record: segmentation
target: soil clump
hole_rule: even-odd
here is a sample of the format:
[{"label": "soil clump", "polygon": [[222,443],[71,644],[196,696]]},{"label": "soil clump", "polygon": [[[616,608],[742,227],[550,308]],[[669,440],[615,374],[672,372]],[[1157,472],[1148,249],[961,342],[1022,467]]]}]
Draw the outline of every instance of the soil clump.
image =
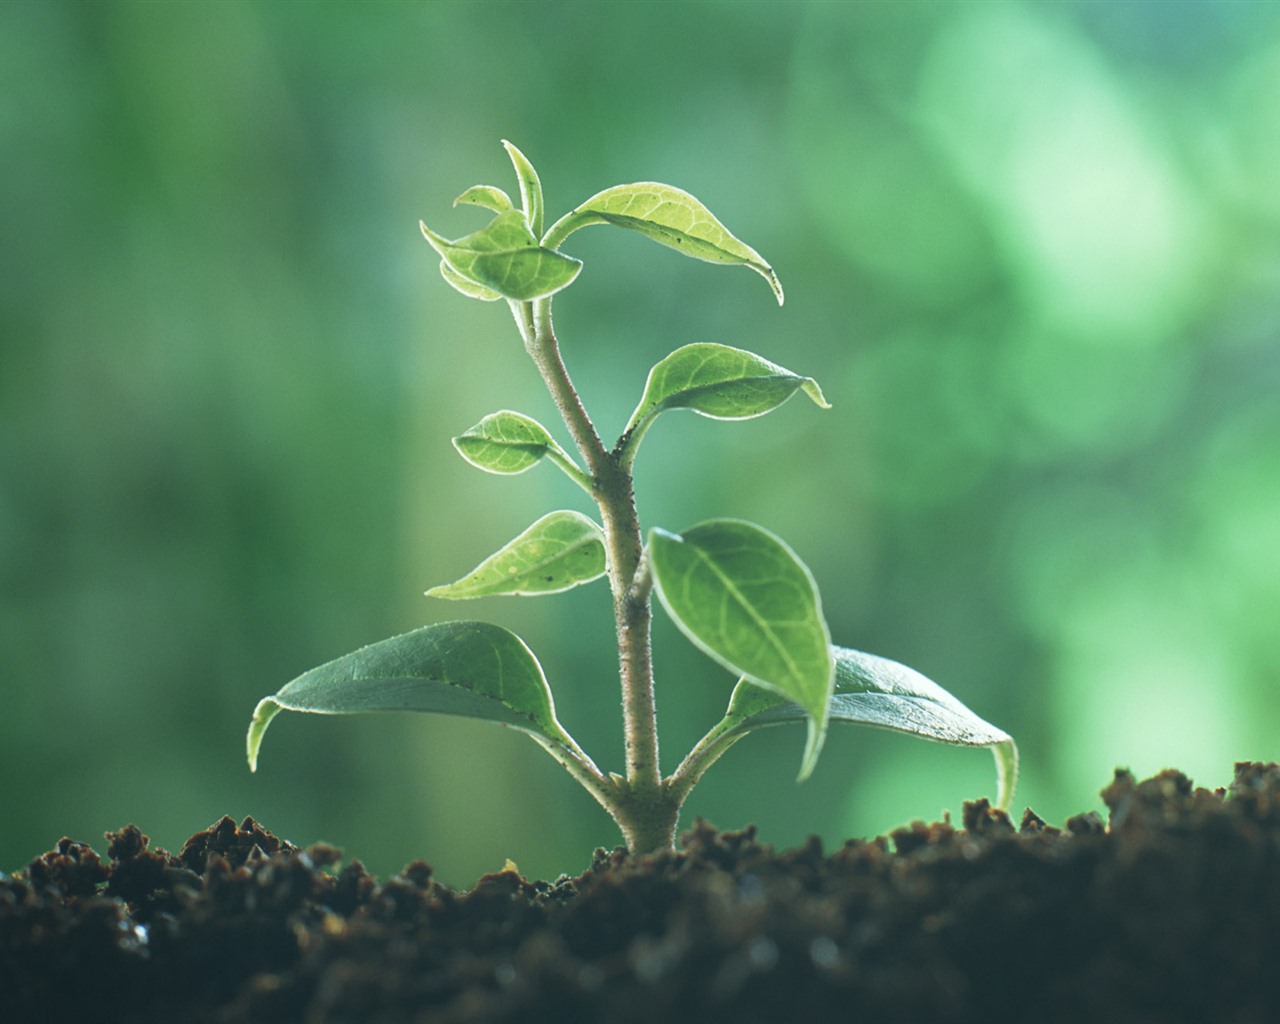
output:
[{"label": "soil clump", "polygon": [[584,874],[541,883],[508,871],[486,875],[465,893],[440,884],[421,860],[381,883],[331,845],[296,848],[251,820],[222,819],[170,855],[131,825],[107,836],[106,857],[68,838],[12,876],[0,875],[0,1021],[208,1024],[550,1022],[621,1024],[818,1021],[936,1022],[1117,1020],[1136,1024],[1280,1022],[1280,765],[1242,762],[1227,790],[1202,790],[1174,770],[1141,782],[1121,770],[1103,792],[1110,822],[1091,812],[1052,828],[1028,809],[1018,825],[983,800],[965,805],[962,825],[918,822],[880,838],[825,851],[817,839],[782,853],[758,841],[755,829],[724,833],[700,821],[682,837],[681,851],[643,856],[600,850]]}]

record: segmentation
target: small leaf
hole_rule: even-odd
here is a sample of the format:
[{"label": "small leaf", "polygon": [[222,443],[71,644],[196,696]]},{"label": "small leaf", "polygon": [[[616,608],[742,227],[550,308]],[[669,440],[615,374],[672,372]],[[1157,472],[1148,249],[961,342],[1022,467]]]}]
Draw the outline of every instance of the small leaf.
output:
[{"label": "small leaf", "polygon": [[543,426],[531,418],[517,412],[503,410],[484,417],[481,421],[453,440],[453,445],[468,462],[485,471],[498,474],[514,474],[526,471],[552,451],[564,452]]},{"label": "small leaf", "polygon": [[495,217],[485,228],[455,241],[445,239],[420,222],[420,227],[426,239],[457,274],[506,298],[524,301],[549,295],[565,287],[574,280],[581,269],[581,261],[539,246],[521,211],[511,210]]},{"label": "small leaf", "polygon": [[493,624],[463,621],[431,625],[368,646],[304,673],[258,704],[247,735],[247,753],[251,770],[256,770],[257,755],[266,728],[280,710],[330,714],[410,710],[462,716],[498,722],[524,731],[563,750],[577,752],[577,746],[556,720],[551,693],[536,658],[516,635]]},{"label": "small leaf", "polygon": [[[998,778],[997,805],[1005,809],[1011,801],[1017,773],[1017,751],[1011,736],[976,715],[952,695],[921,674],[897,662],[850,649],[833,647],[835,662],[835,686],[830,702],[830,719],[834,722],[858,723],[890,729],[949,744],[992,748],[997,762]],[[808,714],[804,708],[760,687],[744,677],[733,692],[725,720],[728,734],[741,734],[772,725],[805,720]]]},{"label": "small leaf", "polygon": [[441,260],[440,267],[441,274],[445,281],[465,296],[485,301],[495,301],[503,298],[498,293],[484,286],[461,275],[450,266],[445,260]]},{"label": "small leaf", "polygon": [[746,521],[722,519],[705,522],[679,535],[656,529],[650,534],[649,559],[660,599],[681,630],[708,655],[726,667],[802,707],[809,720],[809,733],[800,778],[810,775],[824,739],[833,679],[833,663],[828,631],[813,576],[789,547],[768,531]]},{"label": "small leaf", "polygon": [[695,196],[672,186],[650,181],[616,186],[600,192],[562,218],[547,233],[542,242],[550,248],[557,248],[574,230],[594,224],[607,223],[641,232],[656,241],[698,259],[715,263],[747,266],[759,273],[768,281],[780,305],[783,301],[783,290],[776,274],[760,254],[734,237]]},{"label": "small leaf", "polygon": [[468,189],[454,200],[454,207],[462,204],[478,206],[500,214],[513,210],[514,206],[509,196],[502,189],[492,186],[475,185]]},{"label": "small leaf", "polygon": [[746,419],[762,415],[779,406],[801,389],[821,408],[830,408],[816,382],[811,378],[798,375],[748,351],[712,343],[696,343],[681,347],[656,364],[650,372],[642,398],[624,433],[627,448],[633,453],[647,428],[661,411],[686,408],[705,416],[725,420]]},{"label": "small leaf", "polygon": [[508,141],[502,139],[502,144],[510,157],[517,175],[525,216],[535,237],[542,235],[544,213],[543,192],[536,170],[520,150]]},{"label": "small leaf", "polygon": [[462,599],[501,595],[530,595],[558,593],[603,576],[607,568],[603,532],[590,518],[575,511],[555,511],[543,517],[464,577],[452,584],[436,587],[426,592],[427,596],[450,599]]},{"label": "small leaf", "polygon": [[483,470],[497,474],[516,474],[528,470],[545,456],[560,468],[572,479],[590,493],[592,489],[590,478],[538,422],[520,413],[504,410],[485,416],[480,422],[452,440],[453,445],[466,461]]}]

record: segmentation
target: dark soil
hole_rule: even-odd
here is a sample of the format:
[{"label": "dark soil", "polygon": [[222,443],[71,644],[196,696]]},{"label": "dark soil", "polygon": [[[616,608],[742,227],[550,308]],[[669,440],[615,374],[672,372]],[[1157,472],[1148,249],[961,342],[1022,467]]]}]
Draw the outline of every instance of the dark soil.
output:
[{"label": "dark soil", "polygon": [[421,861],[382,884],[323,843],[301,851],[247,819],[238,826],[228,817],[190,839],[177,856],[154,849],[133,825],[108,835],[107,859],[69,838],[0,885],[0,1020],[8,1022],[471,1022],[817,1022],[1120,1021],[1130,1024],[1280,1022],[1280,765],[1240,764],[1229,790],[1194,789],[1186,776],[1168,771],[1140,784],[1121,771],[1103,793],[1111,824],[1090,813],[1073,818],[1059,831],[1027,811],[1018,828],[984,801],[966,805],[963,826],[915,823],[886,837],[825,852],[817,840],[781,854],[757,841],[755,831],[720,832],[700,821],[684,838],[681,852],[637,857],[601,851],[583,876],[531,883],[512,871],[483,876],[469,893],[446,888]]}]

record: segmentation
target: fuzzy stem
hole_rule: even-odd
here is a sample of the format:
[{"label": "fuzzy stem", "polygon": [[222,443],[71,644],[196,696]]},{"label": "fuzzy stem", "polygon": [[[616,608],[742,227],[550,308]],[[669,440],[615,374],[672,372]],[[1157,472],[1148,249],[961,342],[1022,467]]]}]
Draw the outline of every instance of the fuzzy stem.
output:
[{"label": "fuzzy stem", "polygon": [[592,494],[602,515],[618,645],[626,748],[626,783],[623,797],[612,811],[634,853],[672,846],[679,803],[673,803],[663,786],[660,769],[650,640],[651,602],[645,574],[640,572],[643,544],[634,497],[633,480],[627,468],[604,446],[573,385],[561,357],[551,318],[550,297],[532,302],[532,339],[526,345],[592,477]]}]

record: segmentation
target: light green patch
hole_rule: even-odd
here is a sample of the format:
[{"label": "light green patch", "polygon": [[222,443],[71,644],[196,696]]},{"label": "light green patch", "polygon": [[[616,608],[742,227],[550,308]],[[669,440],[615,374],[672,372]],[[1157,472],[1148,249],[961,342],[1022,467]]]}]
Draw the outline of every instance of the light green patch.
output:
[{"label": "light green patch", "polygon": [[602,577],[607,569],[603,532],[595,522],[578,512],[562,510],[544,516],[504,547],[456,582],[427,590],[427,596],[454,600],[503,595],[534,595],[558,593]]}]

